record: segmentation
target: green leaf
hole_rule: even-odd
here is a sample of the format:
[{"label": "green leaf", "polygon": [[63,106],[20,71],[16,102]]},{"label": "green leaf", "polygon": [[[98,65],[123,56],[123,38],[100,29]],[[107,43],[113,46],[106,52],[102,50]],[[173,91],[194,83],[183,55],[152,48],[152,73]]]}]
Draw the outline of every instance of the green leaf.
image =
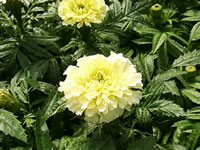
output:
[{"label": "green leaf", "polygon": [[36,142],[37,150],[51,150],[52,146],[50,137],[49,132],[47,125],[43,116],[43,113],[39,110],[38,110],[36,118],[35,131]]},{"label": "green leaf", "polygon": [[196,66],[194,65],[200,64],[200,58],[199,60],[200,56],[200,51],[199,51],[193,50],[195,51],[189,52],[181,56],[174,61],[172,65],[172,68],[180,66],[187,66],[191,65]]},{"label": "green leaf", "polygon": [[[38,44],[51,44],[51,43],[59,40],[61,38],[57,36],[43,35],[30,35],[28,36],[24,36],[24,40],[29,41],[31,41]],[[35,6],[34,10],[36,8]]]},{"label": "green leaf", "polygon": [[168,144],[166,145],[161,145],[163,146],[159,148],[162,150],[187,150],[187,148],[180,145],[172,144]]},{"label": "green leaf", "polygon": [[194,10],[189,10],[184,13],[184,14],[182,15],[187,16],[181,20],[183,21],[200,21],[200,14],[199,16],[200,12],[200,11],[196,10],[192,9]]},{"label": "green leaf", "polygon": [[187,97],[193,102],[197,104],[200,104],[200,93],[199,92],[194,90],[195,89],[184,89],[181,91],[183,95]]},{"label": "green leaf", "polygon": [[56,88],[54,90],[48,97],[45,104],[42,109],[43,114],[43,118],[46,120],[52,116],[53,115],[57,113],[57,110],[58,112],[61,106],[62,108],[63,101],[60,97],[60,95]]},{"label": "green leaf", "polygon": [[60,75],[60,69],[58,64],[56,60],[57,59],[51,59],[49,63],[49,73],[48,71],[49,75],[49,78],[50,82],[55,84],[58,83]]},{"label": "green leaf", "polygon": [[136,112],[135,113],[137,122],[140,123],[145,124],[143,123],[148,123],[152,121],[151,115],[148,109],[144,108],[142,108],[138,107],[137,109],[136,107]]},{"label": "green leaf", "polygon": [[190,41],[195,41],[200,39],[200,22],[199,22],[195,24],[192,29],[190,35]]},{"label": "green leaf", "polygon": [[[169,38],[168,39],[167,41],[169,45],[173,47],[172,51],[174,49],[175,50],[178,52],[176,53],[183,54],[188,52],[188,49],[177,42],[176,41]],[[173,53],[174,52],[172,52],[172,53]]]},{"label": "green leaf", "polygon": [[31,84],[29,85],[35,89],[37,89],[47,94],[52,93],[54,91],[55,87],[56,86],[52,86],[54,85],[48,83],[35,80],[31,79],[24,79],[26,80],[28,84]]},{"label": "green leaf", "polygon": [[17,60],[18,60],[20,65],[23,69],[28,68],[31,63],[31,62],[27,56],[23,53],[20,51],[18,51],[17,54]]},{"label": "green leaf", "polygon": [[172,101],[163,100],[160,100],[156,101],[148,105],[147,107],[149,110],[150,111],[156,115],[158,116],[162,116],[175,117],[184,116],[185,114],[186,113],[182,110],[184,109],[182,108],[178,105],[173,103]]},{"label": "green leaf", "polygon": [[138,54],[133,60],[133,64],[137,65],[136,66],[138,71],[142,73],[144,79],[150,81],[153,74],[154,68],[154,57],[152,55],[148,55],[144,56],[145,55]]},{"label": "green leaf", "polygon": [[4,134],[8,135],[9,133],[9,135],[25,142],[27,142],[27,136],[24,130],[20,124],[20,120],[19,122],[14,115],[12,113],[2,109],[0,109],[0,132],[1,130]]},{"label": "green leaf", "polygon": [[122,8],[124,12],[124,15],[126,15],[131,11],[132,5],[132,1],[130,0],[123,0],[122,3]]},{"label": "green leaf", "polygon": [[197,107],[194,107],[190,110],[187,112],[187,119],[196,120],[200,120],[200,106],[195,106]]},{"label": "green leaf", "polygon": [[186,145],[189,149],[190,147],[190,150],[195,150],[196,145],[198,144],[198,140],[200,136],[200,129],[199,131],[200,125],[199,125],[195,127],[195,130],[194,128],[188,137],[187,137],[186,141]]},{"label": "green leaf", "polygon": [[30,66],[29,71],[30,69],[30,74],[32,79],[35,79],[42,78],[47,71],[49,65],[49,61],[47,60],[43,60],[39,61],[36,63]]},{"label": "green leaf", "polygon": [[157,63],[160,71],[166,71],[168,68],[168,62],[169,58],[168,57],[167,46],[166,41],[161,48],[160,48],[158,52],[158,56]]},{"label": "green leaf", "polygon": [[152,37],[151,37],[146,36],[142,37],[138,39],[133,40],[131,41],[139,45],[148,44],[152,44]]},{"label": "green leaf", "polygon": [[31,41],[19,41],[20,45],[23,47],[30,53],[37,57],[44,58],[48,58],[52,56],[50,52],[44,48],[43,48],[35,43]]},{"label": "green leaf", "polygon": [[167,34],[165,33],[158,32],[154,35],[153,39],[152,50],[154,54],[160,47],[167,39]]},{"label": "green leaf", "polygon": [[147,56],[143,58],[144,67],[146,76],[148,81],[150,81],[153,74],[154,68],[154,61],[153,56],[149,55],[147,55]]},{"label": "green leaf", "polygon": [[173,80],[171,81],[164,82],[165,88],[163,91],[164,95],[166,93],[172,93],[170,94],[174,95],[180,96],[179,90],[176,85],[176,82]]},{"label": "green leaf", "polygon": [[167,70],[167,71],[157,75],[157,76],[154,77],[154,81],[152,81],[157,83],[162,81],[166,81],[173,78],[181,75],[186,74],[186,72],[185,71],[181,71],[174,69],[171,69]]},{"label": "green leaf", "polygon": [[147,24],[138,23],[134,25],[133,30],[139,33],[140,34],[154,34],[158,32],[160,32],[152,26]]},{"label": "green leaf", "polygon": [[127,150],[157,150],[155,141],[153,137],[148,137],[134,141],[130,143]]}]

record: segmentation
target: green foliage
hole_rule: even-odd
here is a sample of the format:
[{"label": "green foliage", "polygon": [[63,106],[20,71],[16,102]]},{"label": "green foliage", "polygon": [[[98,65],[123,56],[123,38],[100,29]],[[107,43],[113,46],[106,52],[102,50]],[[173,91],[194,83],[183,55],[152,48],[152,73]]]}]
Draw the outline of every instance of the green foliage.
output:
[{"label": "green foliage", "polygon": [[129,146],[127,150],[134,150],[132,149],[137,150],[147,150],[145,149],[152,150],[157,150],[157,148],[155,148],[155,140],[151,137],[146,138],[140,139],[129,144]]},{"label": "green foliage", "polygon": [[8,134],[13,137],[17,137],[16,138],[25,142],[27,142],[27,136],[25,132],[25,131],[21,125],[20,121],[19,121],[15,118],[17,117],[12,114],[12,113],[2,109],[0,109],[0,122],[1,126],[0,127],[0,132],[1,130],[4,134],[8,135]]},{"label": "green foliage", "polygon": [[[75,26],[64,26],[58,14],[58,7],[61,0],[7,0],[6,4],[0,3],[0,88],[9,92],[13,97],[13,104],[0,109],[0,149],[21,150],[80,150],[157,150],[198,150],[200,139],[200,105],[200,70],[200,48],[199,44],[200,36],[200,2],[196,0],[162,0],[104,0],[110,8],[103,21],[90,27],[84,26],[80,29]],[[64,80],[63,73],[69,65],[76,65],[78,59],[82,57],[97,54],[109,55],[111,51],[121,53],[131,61],[142,75],[143,89],[143,95],[139,104],[132,106],[129,111],[125,111],[121,118],[106,124],[95,124],[85,123],[83,116],[77,116],[68,110],[62,93],[58,91],[59,82]],[[157,3],[163,6],[159,14],[151,13],[151,7]],[[186,66],[196,66],[196,71],[192,73],[184,71]]]}]

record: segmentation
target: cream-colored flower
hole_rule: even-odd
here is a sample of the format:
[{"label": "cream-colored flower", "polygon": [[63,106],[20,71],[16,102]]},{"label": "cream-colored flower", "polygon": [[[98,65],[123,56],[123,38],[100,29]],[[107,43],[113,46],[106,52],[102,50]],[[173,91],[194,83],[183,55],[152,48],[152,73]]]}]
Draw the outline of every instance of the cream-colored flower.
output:
[{"label": "cream-colored flower", "polygon": [[62,18],[64,26],[65,25],[73,25],[77,23],[78,23],[77,26],[79,28],[83,26],[84,23],[87,26],[91,26],[91,23],[101,23],[106,14],[108,7],[105,3],[104,0],[64,0],[59,4],[58,13],[61,18]]},{"label": "cream-colored flower", "polygon": [[0,0],[0,2],[4,3],[5,5],[6,1],[7,0]]},{"label": "cream-colored flower", "polygon": [[69,110],[79,115],[85,114],[85,119],[90,122],[96,123],[109,122],[117,118],[122,115],[125,109],[129,111],[133,104],[137,104],[141,98],[142,94],[141,90],[137,90],[142,88],[142,79],[141,74],[136,72],[135,66],[126,58],[121,54],[117,54],[111,51],[111,55],[108,57],[99,54],[78,59],[77,66],[69,66],[63,74],[68,76],[65,81],[60,83],[59,91],[64,92],[66,103]]}]

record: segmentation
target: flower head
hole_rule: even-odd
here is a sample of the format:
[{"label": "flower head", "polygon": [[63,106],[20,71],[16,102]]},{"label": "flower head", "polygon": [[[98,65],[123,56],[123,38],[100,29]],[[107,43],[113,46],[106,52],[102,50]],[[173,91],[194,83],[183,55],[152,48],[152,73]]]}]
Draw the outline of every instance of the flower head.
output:
[{"label": "flower head", "polygon": [[62,18],[64,26],[65,25],[73,25],[77,23],[78,23],[77,26],[79,28],[83,26],[84,23],[87,26],[91,26],[91,23],[100,23],[105,16],[108,9],[108,7],[105,3],[104,0],[63,0],[60,4],[58,9],[58,13],[61,18]]},{"label": "flower head", "polygon": [[99,54],[78,59],[77,66],[69,66],[63,74],[68,76],[65,81],[60,83],[59,90],[64,92],[64,99],[66,100],[67,106],[69,110],[76,113],[76,115],[80,115],[85,114],[85,120],[95,123],[109,122],[117,118],[122,115],[125,109],[130,110],[131,106],[138,103],[142,95],[141,91],[142,87],[142,79],[141,74],[136,72],[134,65],[126,58],[121,55],[123,54],[117,54],[111,51],[111,55],[108,57]]},{"label": "flower head", "polygon": [[6,2],[6,0],[0,0],[0,4],[1,2],[5,4]]},{"label": "flower head", "polygon": [[5,90],[4,89],[0,89],[0,107],[4,107],[14,102],[13,97],[12,95]]}]

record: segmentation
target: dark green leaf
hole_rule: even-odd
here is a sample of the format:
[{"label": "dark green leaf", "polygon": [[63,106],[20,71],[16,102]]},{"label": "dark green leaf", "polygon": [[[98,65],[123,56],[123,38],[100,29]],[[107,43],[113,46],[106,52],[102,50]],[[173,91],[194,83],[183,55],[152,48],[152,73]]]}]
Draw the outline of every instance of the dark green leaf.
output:
[{"label": "dark green leaf", "polygon": [[21,124],[12,113],[2,109],[0,109],[0,131],[1,131],[5,134],[7,135],[8,134],[13,137],[17,137],[16,138],[25,142],[27,141],[27,136],[24,130],[20,124]]}]

